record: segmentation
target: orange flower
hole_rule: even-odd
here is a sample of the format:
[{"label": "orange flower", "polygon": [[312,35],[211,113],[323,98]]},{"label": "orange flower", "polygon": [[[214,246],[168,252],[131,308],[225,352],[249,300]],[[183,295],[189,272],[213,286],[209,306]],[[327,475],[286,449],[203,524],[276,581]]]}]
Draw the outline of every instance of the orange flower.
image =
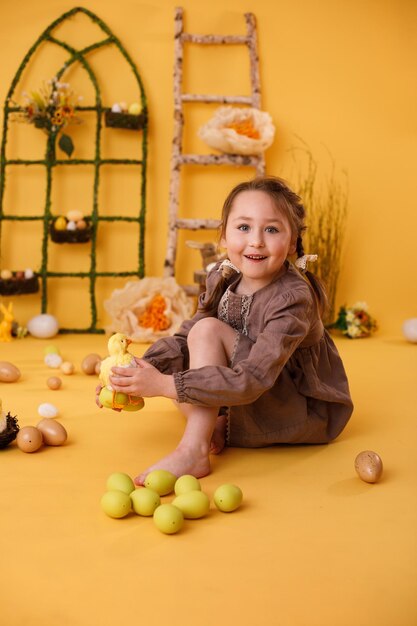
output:
[{"label": "orange flower", "polygon": [[227,126],[227,128],[231,128],[238,134],[246,136],[253,139],[260,139],[260,134],[256,128],[254,127],[251,119],[247,118],[247,119],[239,122],[235,122]]},{"label": "orange flower", "polygon": [[139,325],[145,328],[151,328],[155,331],[163,331],[168,329],[171,324],[170,320],[165,316],[164,312],[166,308],[166,303],[164,298],[158,293],[152,300],[142,315],[138,319]]}]

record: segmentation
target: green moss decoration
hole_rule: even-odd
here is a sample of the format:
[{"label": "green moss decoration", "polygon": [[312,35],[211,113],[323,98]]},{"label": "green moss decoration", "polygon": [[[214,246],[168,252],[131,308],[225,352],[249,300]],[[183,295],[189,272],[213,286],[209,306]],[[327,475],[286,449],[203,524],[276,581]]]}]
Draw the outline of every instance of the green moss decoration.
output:
[{"label": "green moss decoration", "polygon": [[[1,223],[6,220],[42,221],[43,235],[41,244],[42,260],[40,268],[35,277],[42,284],[41,313],[48,312],[48,279],[64,277],[86,278],[89,282],[91,316],[90,325],[84,329],[60,328],[61,333],[103,333],[104,329],[98,328],[95,289],[97,278],[104,277],[131,277],[142,278],[145,274],[144,259],[148,117],[147,104],[144,88],[136,66],[119,40],[102,20],[89,10],[81,7],[76,7],[62,15],[45,30],[29,50],[19,67],[8,91],[4,106],[3,130],[0,158],[0,256],[1,254]],[[87,74],[94,88],[95,102],[94,106],[77,106],[76,111],[82,118],[83,112],[96,112],[96,124],[94,158],[90,159],[77,159],[72,157],[74,148],[70,135],[54,132],[51,128],[47,134],[45,157],[39,160],[11,159],[6,158],[6,149],[9,127],[14,115],[22,112],[21,107],[12,105],[15,90],[26,67],[39,47],[45,43],[51,44],[64,50],[69,54],[66,62],[55,73],[56,80],[60,80],[68,69],[75,64],[80,64]],[[90,268],[88,272],[53,272],[48,269],[48,246],[57,234],[51,228],[53,217],[51,209],[51,195],[54,172],[57,166],[90,165],[94,168],[93,195],[91,212],[88,218],[88,228],[81,234],[69,235],[65,233],[66,240],[57,243],[81,243],[71,239],[86,237],[90,246]],[[142,134],[140,159],[103,159],[100,150],[103,119],[107,116],[109,109],[102,104],[101,93],[97,78],[88,60],[89,55],[106,46],[115,46],[122,55],[132,71],[138,86],[142,111],[138,116],[124,115],[126,126],[121,127],[140,129]],[[141,185],[139,214],[134,217],[108,216],[100,216],[98,200],[101,168],[104,164],[119,165],[132,165],[140,168]],[[97,270],[96,253],[97,232],[101,221],[121,221],[134,223],[139,230],[138,259],[137,267],[128,272],[101,272]],[[17,166],[44,165],[46,182],[44,211],[42,215],[19,216],[5,213],[3,203],[6,181],[7,169],[10,165]],[[72,18],[78,13],[82,13],[99,26],[104,38],[79,50],[54,35],[55,29],[63,22]],[[57,157],[56,149],[57,145],[66,156],[65,160]],[[9,286],[3,284],[4,290]]]}]

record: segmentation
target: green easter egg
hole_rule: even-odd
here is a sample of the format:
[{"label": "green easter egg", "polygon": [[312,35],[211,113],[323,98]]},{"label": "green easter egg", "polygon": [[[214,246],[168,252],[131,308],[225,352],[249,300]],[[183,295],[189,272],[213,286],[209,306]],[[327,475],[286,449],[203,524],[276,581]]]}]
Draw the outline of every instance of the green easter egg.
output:
[{"label": "green easter egg", "polygon": [[231,484],[224,484],[217,488],[214,494],[213,499],[216,506],[220,511],[225,512],[231,512],[237,509],[240,505],[242,501],[243,495],[241,490],[238,486]]},{"label": "green easter egg", "polygon": [[134,490],[130,495],[132,502],[133,511],[139,515],[146,516],[152,516],[157,508],[160,504],[160,495],[153,490],[146,487],[141,487],[141,488]]},{"label": "green easter egg", "polygon": [[183,526],[184,517],[181,511],[175,506],[171,504],[161,504],[155,511],[153,515],[153,519],[156,527],[163,533],[168,534],[174,534],[180,531]]},{"label": "green easter egg", "polygon": [[190,491],[202,490],[198,479],[191,475],[187,474],[183,475],[176,480],[174,491],[177,496]]},{"label": "green easter egg", "polygon": [[111,490],[113,491],[108,491],[101,497],[101,505],[102,509],[109,517],[116,518],[122,518],[129,514],[131,510],[131,498],[125,493],[118,490]]},{"label": "green easter egg", "polygon": [[144,485],[149,488],[152,489],[161,496],[166,495],[170,493],[174,490],[174,486],[177,479],[177,477],[167,470],[160,469],[151,471],[146,477]]},{"label": "green easter egg", "polygon": [[117,472],[110,475],[107,480],[106,485],[107,491],[118,490],[123,492],[128,495],[135,490],[135,486],[132,479],[125,473]]},{"label": "green easter egg", "polygon": [[186,519],[197,519],[206,515],[209,511],[210,503],[208,495],[201,491],[197,490],[195,491],[189,491],[178,496],[173,500],[172,504],[180,509]]}]

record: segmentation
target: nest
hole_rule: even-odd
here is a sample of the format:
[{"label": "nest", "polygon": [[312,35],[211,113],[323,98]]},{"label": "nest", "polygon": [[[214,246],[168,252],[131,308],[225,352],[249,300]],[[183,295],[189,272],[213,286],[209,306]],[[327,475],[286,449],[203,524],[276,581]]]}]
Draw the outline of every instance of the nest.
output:
[{"label": "nest", "polygon": [[39,291],[39,283],[38,276],[34,275],[33,277],[29,278],[22,278],[18,276],[17,277],[15,272],[10,279],[0,279],[0,295],[4,296],[17,295],[36,293]]},{"label": "nest", "polygon": [[267,149],[274,141],[275,129],[269,114],[253,108],[240,108],[229,106],[225,106],[217,109],[212,118],[198,130],[198,135],[208,146],[224,153],[242,155],[258,155]]},{"label": "nest", "polygon": [[50,236],[52,241],[56,243],[68,243],[72,244],[79,243],[86,243],[91,240],[92,232],[92,226],[90,218],[84,218],[87,225],[86,229],[66,230],[56,230],[53,223],[51,223],[50,228]]},{"label": "nest", "polygon": [[123,112],[114,112],[108,109],[105,113],[105,121],[106,127],[125,129],[132,130],[139,130],[144,128],[146,119],[143,113],[136,115]]},{"label": "nest", "polygon": [[16,438],[19,428],[17,418],[8,413],[0,422],[0,449],[4,448],[12,442]]}]

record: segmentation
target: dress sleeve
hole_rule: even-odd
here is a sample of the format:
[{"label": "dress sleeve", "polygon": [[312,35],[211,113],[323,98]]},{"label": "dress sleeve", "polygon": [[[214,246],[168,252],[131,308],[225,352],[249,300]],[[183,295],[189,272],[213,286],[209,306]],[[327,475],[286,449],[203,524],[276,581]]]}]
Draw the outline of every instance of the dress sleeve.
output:
[{"label": "dress sleeve", "polygon": [[183,322],[179,329],[174,335],[157,340],[143,355],[143,359],[155,366],[162,373],[168,374],[188,369],[189,365],[189,359],[187,341],[188,334],[196,322],[201,319],[208,316],[202,309],[206,300],[210,295],[220,279],[220,274],[217,270],[217,265],[208,275],[206,281],[206,291],[198,297],[198,301],[197,310],[194,316],[190,319]]},{"label": "dress sleeve", "polygon": [[[175,373],[174,378],[179,402],[183,402],[205,406],[218,406],[223,405],[232,406],[249,404],[253,402],[267,390],[271,388],[288,360],[309,332],[312,315],[312,300],[305,290],[297,294],[291,292],[282,295],[276,305],[265,312],[266,320],[263,330],[252,345],[248,355],[247,337],[239,334],[236,348],[236,363],[233,367],[211,366]],[[244,356],[239,360],[239,342],[244,344],[242,352]]]}]

